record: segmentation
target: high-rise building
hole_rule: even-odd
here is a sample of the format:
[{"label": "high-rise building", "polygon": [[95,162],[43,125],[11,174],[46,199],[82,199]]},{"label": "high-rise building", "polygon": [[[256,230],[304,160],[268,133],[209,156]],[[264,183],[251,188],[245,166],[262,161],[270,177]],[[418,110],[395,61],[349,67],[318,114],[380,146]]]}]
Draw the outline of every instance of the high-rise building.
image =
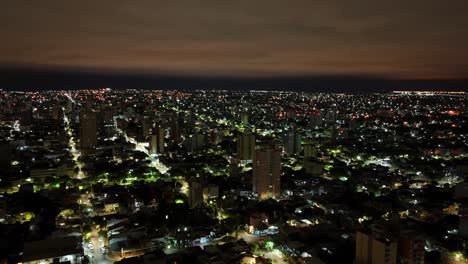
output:
[{"label": "high-rise building", "polygon": [[279,196],[281,192],[280,188],[281,166],[281,148],[275,145],[268,145],[260,146],[255,152],[253,163],[253,191],[257,193],[261,199]]},{"label": "high-rise building", "polygon": [[333,126],[329,129],[330,137],[330,141],[331,143],[335,143],[338,137],[339,133],[339,132],[336,126],[335,125],[331,125]]},{"label": "high-rise building", "polygon": [[459,222],[459,228],[458,232],[459,236],[463,238],[468,239],[468,205],[462,203],[459,210],[460,219]]},{"label": "high-rise building", "polygon": [[313,128],[320,127],[322,126],[323,122],[323,118],[321,114],[319,113],[315,113],[317,114],[313,114],[310,116],[309,125],[309,126]]},{"label": "high-rise building", "polygon": [[350,131],[354,131],[357,130],[357,129],[359,125],[358,121],[354,119],[352,119],[347,122],[348,128]]},{"label": "high-rise building", "polygon": [[169,125],[170,135],[171,140],[175,142],[178,142],[181,136],[181,131],[184,126],[184,119],[183,117],[179,117],[177,114],[173,114],[170,119]]},{"label": "high-rise building", "polygon": [[304,159],[311,158],[317,159],[317,147],[316,145],[311,143],[308,143],[303,145],[304,155]]},{"label": "high-rise building", "polygon": [[105,126],[114,126],[114,119],[113,121],[114,111],[111,109],[106,109],[101,111],[102,120]]},{"label": "high-rise building", "polygon": [[210,144],[214,144],[216,145],[223,141],[223,132],[224,131],[216,129],[212,129],[209,134],[209,142]]},{"label": "high-rise building", "polygon": [[308,142],[302,146],[304,151],[303,156],[303,167],[307,175],[311,175],[316,176],[321,175],[323,171],[323,163],[317,160],[317,156],[318,148],[316,144],[309,142]]},{"label": "high-rise building", "polygon": [[65,108],[67,113],[69,113],[73,111],[73,101],[71,100],[72,99],[67,97],[66,103],[66,107]]},{"label": "high-rise building", "polygon": [[283,136],[283,142],[284,150],[287,155],[296,155],[300,153],[301,149],[301,145],[302,135],[293,130],[286,132]]},{"label": "high-rise building", "polygon": [[213,184],[208,184],[203,187],[203,200],[206,201],[211,200],[209,199],[214,199],[218,198],[219,194],[219,188],[217,185]]},{"label": "high-rise building", "polygon": [[255,135],[248,131],[242,133],[238,135],[237,144],[238,156],[242,164],[250,163],[254,159],[255,151]]},{"label": "high-rise building", "polygon": [[234,177],[238,176],[239,172],[239,167],[236,159],[235,158],[231,158],[231,160],[229,162],[229,176]]},{"label": "high-rise building", "polygon": [[0,141],[0,169],[4,170],[2,169],[8,168],[8,167],[14,156],[14,151],[15,147],[11,144],[7,143],[9,142]]},{"label": "high-rise building", "polygon": [[164,140],[165,136],[165,132],[164,128],[158,126],[158,127],[153,128],[151,132],[149,146],[149,153],[152,154],[159,154],[164,153],[165,148],[165,144]]},{"label": "high-rise building", "polygon": [[245,125],[249,124],[249,114],[246,112],[242,112],[241,115],[241,123]]},{"label": "high-rise building", "polygon": [[369,264],[371,263],[372,251],[371,253],[372,243],[372,239],[371,234],[366,233],[361,231],[357,231],[356,234],[356,246],[355,263],[358,264]]},{"label": "high-rise building", "polygon": [[391,238],[380,235],[368,233],[360,231],[357,231],[356,236],[356,264],[392,264],[396,263],[397,259],[397,242]]},{"label": "high-rise building", "polygon": [[21,125],[24,126],[28,126],[32,125],[34,121],[33,114],[33,110],[31,106],[27,106],[24,112],[21,113]]},{"label": "high-rise building", "polygon": [[333,124],[335,124],[336,123],[338,110],[334,107],[333,107],[329,109],[328,110],[325,115],[325,119],[326,123]]},{"label": "high-rise building", "polygon": [[468,182],[460,182],[462,183],[458,183],[455,187],[455,198],[459,200],[468,200]]},{"label": "high-rise building", "polygon": [[56,105],[52,107],[50,113],[51,118],[55,120],[58,120],[63,118],[63,112],[61,107],[57,105]]},{"label": "high-rise building", "polygon": [[425,248],[426,240],[414,231],[405,231],[400,234],[398,242],[398,258],[402,263],[413,264],[424,264],[425,254]]},{"label": "high-rise building", "polygon": [[190,183],[189,196],[189,204],[192,208],[197,206],[203,203],[203,186],[201,183],[194,181]]},{"label": "high-rise building", "polygon": [[372,244],[372,254],[371,263],[374,264],[396,264],[397,262],[397,242],[391,239],[383,238],[373,237]]},{"label": "high-rise building", "polygon": [[460,204],[459,209],[459,214],[460,218],[459,225],[458,235],[462,237],[463,238],[468,239],[468,182],[463,182],[456,185],[455,190],[455,197]]},{"label": "high-rise building", "polygon": [[151,119],[149,117],[145,116],[142,121],[142,136],[146,138],[147,137],[149,136],[153,127],[153,123]]},{"label": "high-rise building", "polygon": [[199,150],[206,145],[206,135],[201,133],[200,133],[189,134],[185,141],[184,145],[186,148],[187,152],[191,153],[192,152]]},{"label": "high-rise building", "polygon": [[96,113],[91,110],[86,110],[80,113],[80,119],[80,145],[81,155],[85,156],[93,153],[97,144],[97,120]]}]

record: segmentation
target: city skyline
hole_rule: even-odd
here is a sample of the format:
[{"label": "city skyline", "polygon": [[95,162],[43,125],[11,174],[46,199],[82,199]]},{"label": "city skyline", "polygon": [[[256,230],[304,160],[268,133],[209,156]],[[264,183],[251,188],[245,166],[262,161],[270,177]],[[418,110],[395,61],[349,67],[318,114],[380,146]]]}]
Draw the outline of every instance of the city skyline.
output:
[{"label": "city skyline", "polygon": [[197,1],[124,0],[40,1],[13,0],[2,3],[0,14],[0,216],[0,263],[45,264],[227,264],[468,264],[468,7],[466,0],[360,1],[317,0]]},{"label": "city skyline", "polygon": [[4,67],[0,67],[0,89],[11,91],[15,90],[24,91],[99,89],[104,87],[115,89],[192,90],[252,90],[293,91],[318,92],[347,93],[389,92],[398,90],[461,91],[468,91],[468,79],[457,79],[435,80],[422,79],[406,80],[395,80],[372,76],[330,75],[323,75],[295,76],[291,75],[263,76],[218,76],[187,74],[130,72],[81,69],[74,68]]},{"label": "city skyline", "polygon": [[24,92],[0,90],[0,230],[1,260],[6,263],[67,263],[80,264],[103,263],[220,263],[265,264],[340,263],[375,264],[420,263],[468,263],[468,211],[468,166],[467,93],[443,91],[401,91],[361,94],[269,91],[105,89],[28,91]]}]

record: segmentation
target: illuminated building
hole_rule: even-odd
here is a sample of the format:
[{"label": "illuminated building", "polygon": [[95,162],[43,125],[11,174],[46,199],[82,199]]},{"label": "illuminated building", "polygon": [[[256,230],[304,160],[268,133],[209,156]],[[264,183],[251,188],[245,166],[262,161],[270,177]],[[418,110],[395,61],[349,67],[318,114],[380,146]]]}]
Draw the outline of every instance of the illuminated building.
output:
[{"label": "illuminated building", "polygon": [[303,155],[305,159],[308,158],[317,158],[317,146],[311,143],[307,143],[309,144],[304,144],[303,148],[304,150],[304,155]]},{"label": "illuminated building", "polygon": [[254,159],[255,151],[255,135],[248,131],[239,135],[237,141],[237,149],[239,158],[242,164],[250,163]]},{"label": "illuminated building", "polygon": [[360,231],[357,231],[356,236],[356,254],[355,263],[358,264],[370,264],[372,255],[371,249],[372,241],[371,235],[368,234]]},{"label": "illuminated building", "polygon": [[9,165],[11,161],[13,156],[14,147],[8,143],[0,142],[0,166],[4,167]]},{"label": "illuminated building", "polygon": [[459,217],[460,215],[459,225],[459,229],[458,233],[461,237],[466,238],[468,238],[468,182],[463,182],[456,185],[455,190],[455,195],[456,199],[460,202]]},{"label": "illuminated building", "polygon": [[184,144],[187,150],[187,152],[191,153],[200,149],[206,144],[206,137],[204,134],[198,133],[194,133],[196,134],[190,134],[186,139],[185,144]]},{"label": "illuminated building", "polygon": [[242,112],[241,115],[241,123],[244,124],[248,124],[249,122],[249,114],[245,112]]},{"label": "illuminated building", "polygon": [[280,188],[281,166],[281,148],[275,145],[264,145],[255,151],[255,154],[253,162],[253,191],[257,193],[261,199],[271,197],[275,197],[280,195]]},{"label": "illuminated building", "polygon": [[54,106],[53,108],[52,106],[51,113],[51,118],[55,120],[63,119],[62,118],[62,114],[63,116],[62,109],[62,108],[58,106]]},{"label": "illuminated building", "polygon": [[97,144],[97,122],[96,113],[90,110],[84,110],[80,115],[80,143],[81,155],[85,156],[93,153],[95,148]]},{"label": "illuminated building", "polygon": [[206,201],[210,199],[216,199],[219,195],[219,188],[217,185],[213,184],[209,184],[203,187],[203,199]]},{"label": "illuminated building", "polygon": [[310,115],[309,126],[313,128],[317,127],[321,127],[323,123],[323,118],[321,114],[319,113],[315,114]]},{"label": "illuminated building", "polygon": [[468,206],[465,204],[461,204],[459,211],[460,218],[459,223],[459,229],[458,234],[463,238],[468,238]]},{"label": "illuminated building", "polygon": [[356,255],[355,264],[392,264],[396,263],[397,259],[397,242],[387,237],[376,234],[369,234],[361,231],[357,231],[356,236]]},{"label": "illuminated building", "polygon": [[203,203],[203,187],[201,183],[195,181],[190,184],[189,197],[189,204],[192,208],[197,206]]},{"label": "illuminated building", "polygon": [[325,117],[325,119],[326,123],[333,124],[335,124],[337,119],[337,112],[338,112],[336,108],[331,108],[326,112]]},{"label": "illuminated building", "polygon": [[142,136],[144,137],[148,137],[150,134],[153,127],[153,122],[148,118],[144,118],[142,121]]},{"label": "illuminated building", "polygon": [[26,242],[24,246],[23,254],[22,259],[22,263],[26,264],[27,263],[66,263],[77,264],[82,263],[83,251],[81,244],[81,238],[71,237],[63,237],[30,242]]},{"label": "illuminated building", "polygon": [[404,232],[400,235],[398,243],[398,257],[400,261],[404,261],[404,263],[413,264],[423,264],[425,255],[425,248],[426,241],[416,233],[411,231],[407,231],[409,232]]},{"label": "illuminated building", "polygon": [[397,263],[397,242],[389,239],[379,238],[373,238],[372,243],[372,263],[392,264]]},{"label": "illuminated building", "polygon": [[33,115],[33,111],[31,106],[27,106],[25,110],[21,114],[21,125],[24,126],[29,126],[33,124],[34,120]]},{"label": "illuminated building", "polygon": [[298,133],[293,130],[288,132],[283,135],[283,144],[284,150],[287,155],[296,155],[300,153],[301,149],[301,143],[302,135]]},{"label": "illuminated building", "polygon": [[165,132],[163,128],[161,127],[154,127],[152,131],[150,137],[149,147],[150,149],[150,154],[157,154],[164,153],[165,144],[164,141]]}]

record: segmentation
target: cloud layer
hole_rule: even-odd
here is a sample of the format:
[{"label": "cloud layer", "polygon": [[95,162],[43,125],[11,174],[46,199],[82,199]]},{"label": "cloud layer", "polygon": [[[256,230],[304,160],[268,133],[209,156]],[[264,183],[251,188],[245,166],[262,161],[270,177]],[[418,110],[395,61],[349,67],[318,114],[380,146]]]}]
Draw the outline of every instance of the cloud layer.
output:
[{"label": "cloud layer", "polygon": [[202,1],[159,1],[153,0],[125,1],[121,0],[77,1],[58,1],[52,0],[38,1],[16,0],[3,3],[0,12],[0,64],[61,66],[138,71],[167,71],[184,73],[224,75],[319,74],[358,74],[387,76],[397,78],[443,78],[468,77],[468,6],[464,0],[442,1],[438,0],[350,1],[271,0],[235,1],[206,0]]}]

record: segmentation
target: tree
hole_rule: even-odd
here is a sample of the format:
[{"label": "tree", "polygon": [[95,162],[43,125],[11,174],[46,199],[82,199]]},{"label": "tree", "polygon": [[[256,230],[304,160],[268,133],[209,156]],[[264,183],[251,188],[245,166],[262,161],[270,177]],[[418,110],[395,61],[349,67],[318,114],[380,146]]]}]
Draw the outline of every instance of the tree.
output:
[{"label": "tree", "polygon": [[55,182],[55,178],[53,176],[49,176],[45,178],[44,177],[44,182],[45,184],[49,184],[49,185],[54,183]]}]

